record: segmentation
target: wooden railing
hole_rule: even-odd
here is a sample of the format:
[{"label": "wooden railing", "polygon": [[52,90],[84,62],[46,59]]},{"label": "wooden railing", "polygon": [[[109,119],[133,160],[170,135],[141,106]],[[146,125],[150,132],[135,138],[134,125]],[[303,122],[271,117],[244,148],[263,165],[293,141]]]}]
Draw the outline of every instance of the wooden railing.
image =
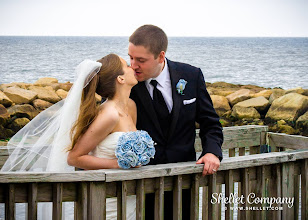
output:
[{"label": "wooden railing", "polygon": [[[147,166],[136,169],[124,170],[120,169],[114,170],[80,171],[65,173],[41,173],[35,172],[13,173],[0,173],[0,203],[5,203],[5,219],[15,219],[15,203],[28,203],[28,219],[37,219],[37,206],[39,202],[53,202],[53,219],[61,219],[63,202],[75,202],[75,219],[106,219],[106,197],[116,197],[118,201],[117,205],[118,219],[125,219],[127,196],[136,195],[136,211],[137,219],[144,219],[145,194],[155,193],[155,219],[163,219],[163,196],[165,191],[172,191],[174,200],[173,209],[175,219],[181,219],[181,208],[191,208],[191,219],[231,219],[235,216],[239,219],[299,219],[308,219],[308,138],[299,136],[292,136],[267,132],[267,127],[250,126],[229,128],[224,130],[225,140],[223,148],[228,149],[230,156],[234,156],[238,150],[240,156],[225,158],[216,174],[204,177],[200,176],[204,165],[198,165],[194,162],[190,162]],[[247,199],[251,193],[255,193],[255,198],[294,198],[294,202],[291,208],[286,202],[272,205],[274,210],[269,209],[269,205],[264,202],[257,204],[248,204]],[[210,201],[222,191],[227,198],[232,194],[237,194],[245,199],[245,204],[220,204]],[[262,154],[254,154],[259,152],[257,145],[266,144],[271,144],[278,150],[286,148],[292,150]],[[182,189],[191,189],[191,207],[182,207]],[[198,215],[201,208],[201,216]],[[199,200],[203,200],[199,205]]]}]

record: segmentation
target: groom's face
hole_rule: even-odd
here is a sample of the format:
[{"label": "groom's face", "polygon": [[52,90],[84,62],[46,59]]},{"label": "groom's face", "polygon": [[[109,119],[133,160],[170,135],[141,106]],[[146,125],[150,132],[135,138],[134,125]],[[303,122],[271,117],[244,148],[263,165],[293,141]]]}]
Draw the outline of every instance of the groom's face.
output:
[{"label": "groom's face", "polygon": [[129,43],[128,54],[130,56],[130,60],[131,66],[134,70],[135,72],[135,76],[138,81],[143,81],[147,80],[151,78],[155,78],[159,75],[162,70],[163,64],[164,66],[165,53],[163,50],[155,60],[155,56],[148,49],[143,46],[137,46],[131,43]]}]

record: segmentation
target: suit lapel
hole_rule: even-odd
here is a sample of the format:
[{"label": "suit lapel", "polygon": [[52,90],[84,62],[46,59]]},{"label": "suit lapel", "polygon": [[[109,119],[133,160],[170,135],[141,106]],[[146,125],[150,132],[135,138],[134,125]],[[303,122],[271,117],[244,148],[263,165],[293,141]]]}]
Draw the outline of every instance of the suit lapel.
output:
[{"label": "suit lapel", "polygon": [[175,129],[176,124],[178,120],[180,109],[182,101],[181,95],[177,93],[176,89],[176,85],[179,80],[181,76],[180,75],[176,70],[176,65],[171,61],[167,60],[170,74],[171,82],[172,95],[173,103],[173,111],[171,123],[169,133],[169,139],[171,138]]},{"label": "suit lapel", "polygon": [[145,85],[145,82],[139,82],[137,86],[135,86],[136,92],[143,105],[146,112],[147,113],[154,124],[156,128],[163,137],[163,134],[161,129],[157,118],[156,113],[153,106],[152,100],[148,91]]}]

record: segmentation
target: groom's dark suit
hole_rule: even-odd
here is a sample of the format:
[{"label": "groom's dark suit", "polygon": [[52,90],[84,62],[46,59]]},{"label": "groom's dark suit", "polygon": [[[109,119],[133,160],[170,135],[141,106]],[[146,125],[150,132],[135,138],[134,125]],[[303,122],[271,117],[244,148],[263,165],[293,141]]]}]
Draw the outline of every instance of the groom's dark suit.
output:
[{"label": "groom's dark suit", "polygon": [[[187,64],[167,60],[171,81],[173,105],[171,116],[171,124],[169,128],[168,137],[164,137],[164,133],[160,127],[156,113],[153,107],[152,99],[146,87],[145,82],[140,82],[132,88],[131,97],[135,102],[137,106],[137,129],[147,131],[157,145],[155,145],[156,151],[155,158],[151,160],[150,164],[159,164],[179,162],[196,161],[196,155],[194,147],[195,137],[195,122],[198,122],[200,126],[200,135],[203,149],[202,156],[206,153],[212,153],[222,160],[222,154],[221,147],[223,140],[222,128],[217,115],[213,107],[211,99],[206,89],[204,78],[200,69]],[[187,83],[182,95],[177,92],[176,85],[180,79],[184,79]],[[183,202],[184,201],[184,191],[183,193]],[[183,211],[185,206],[183,204]],[[184,220],[184,212],[183,217]]]},{"label": "groom's dark suit", "polygon": [[[200,134],[203,150],[202,155],[210,152],[222,159],[221,145],[223,141],[222,128],[217,115],[213,107],[211,99],[206,89],[203,75],[200,69],[186,64],[171,61],[167,60],[171,80],[173,107],[171,114],[171,123],[168,138],[164,137],[162,129],[161,129],[153,106],[151,97],[145,85],[145,82],[140,82],[132,88],[131,97],[135,102],[137,106],[137,129],[147,131],[157,145],[155,146],[156,150],[155,158],[151,160],[150,164],[158,164],[191,161],[196,161],[196,155],[194,147],[195,135],[195,122],[198,122],[200,126]],[[187,83],[182,95],[177,93],[176,85],[180,79],[185,79]]]}]

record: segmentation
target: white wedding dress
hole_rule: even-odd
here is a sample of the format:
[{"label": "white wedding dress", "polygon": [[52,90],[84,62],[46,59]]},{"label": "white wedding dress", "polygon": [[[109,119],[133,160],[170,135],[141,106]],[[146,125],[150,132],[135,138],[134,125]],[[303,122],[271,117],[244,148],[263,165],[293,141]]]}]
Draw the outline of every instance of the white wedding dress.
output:
[{"label": "white wedding dress", "polygon": [[[126,132],[116,132],[109,134],[90,154],[100,158],[113,159],[117,159],[115,155],[115,151],[118,141],[118,139]],[[106,203],[106,219],[109,220],[117,219],[117,199],[115,198],[107,198]],[[137,196],[133,195],[127,197],[127,203],[126,216],[128,220],[136,219],[136,197]]]}]

